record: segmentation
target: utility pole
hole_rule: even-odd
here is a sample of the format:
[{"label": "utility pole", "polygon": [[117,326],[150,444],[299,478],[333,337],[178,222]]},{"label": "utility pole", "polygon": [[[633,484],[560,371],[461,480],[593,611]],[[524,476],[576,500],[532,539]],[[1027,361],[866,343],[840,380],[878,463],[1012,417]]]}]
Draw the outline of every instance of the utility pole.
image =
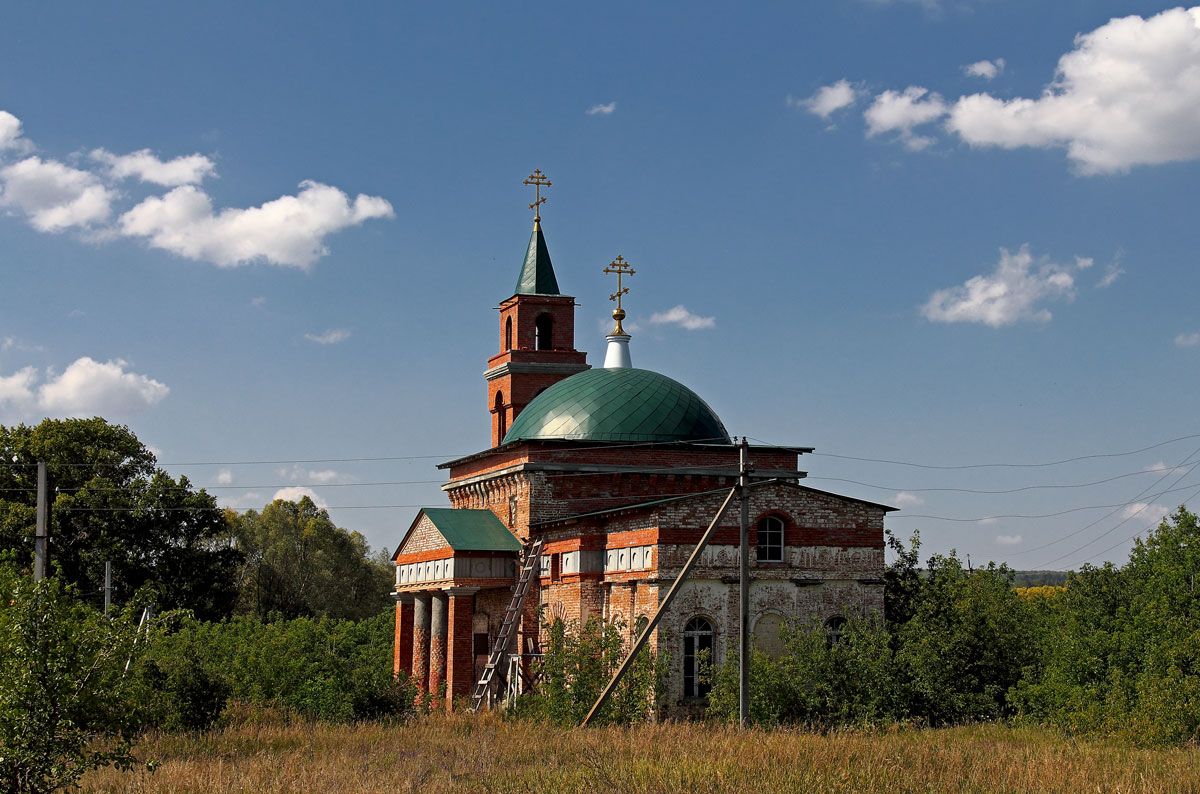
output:
[{"label": "utility pole", "polygon": [[104,572],[104,602],[103,613],[106,617],[109,613],[111,602],[111,592],[112,586],[111,571],[111,561],[106,560]]},{"label": "utility pole", "polygon": [[739,448],[739,476],[738,485],[740,504],[740,565],[739,576],[740,594],[739,603],[740,615],[739,638],[739,722],[742,727],[746,727],[749,717],[750,634],[749,627],[749,598],[750,582],[749,559],[749,468],[747,460],[748,446],[747,439],[743,435]]},{"label": "utility pole", "polygon": [[48,564],[49,529],[49,501],[47,468],[44,461],[38,460],[37,466],[36,528],[33,573],[34,581],[40,581],[45,578]]}]

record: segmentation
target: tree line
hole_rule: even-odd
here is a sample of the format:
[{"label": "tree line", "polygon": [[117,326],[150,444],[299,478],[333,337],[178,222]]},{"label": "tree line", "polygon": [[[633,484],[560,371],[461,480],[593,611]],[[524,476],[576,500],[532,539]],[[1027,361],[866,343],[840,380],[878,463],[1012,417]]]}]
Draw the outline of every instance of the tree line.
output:
[{"label": "tree line", "polygon": [[127,603],[137,596],[161,610],[185,609],[201,620],[218,620],[235,615],[359,619],[375,615],[387,606],[393,571],[385,550],[373,554],[363,535],[339,527],[306,496],[295,502],[280,500],[244,513],[220,509],[214,496],[181,475],[177,479],[159,467],[154,455],[128,428],[97,419],[45,420],[36,426],[0,426],[0,553],[9,552],[19,561],[32,558],[36,510],[36,461],[46,462],[53,493],[51,505],[51,561],[60,579],[94,604],[100,602],[106,561],[112,564],[112,597],[116,603]]}]

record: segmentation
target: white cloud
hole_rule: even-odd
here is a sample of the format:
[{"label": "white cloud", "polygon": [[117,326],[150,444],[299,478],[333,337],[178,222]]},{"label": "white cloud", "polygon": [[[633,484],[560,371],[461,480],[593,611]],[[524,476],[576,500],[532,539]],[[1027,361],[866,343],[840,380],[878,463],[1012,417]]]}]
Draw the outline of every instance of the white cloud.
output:
[{"label": "white cloud", "polygon": [[964,73],[968,76],[975,77],[990,81],[1000,75],[1004,70],[1006,63],[1005,58],[997,58],[993,60],[982,60],[962,67]]},{"label": "white cloud", "polygon": [[102,148],[98,148],[89,153],[92,159],[107,166],[109,175],[115,179],[136,178],[140,181],[170,187],[200,183],[206,178],[215,174],[215,163],[207,157],[198,153],[163,161],[149,149],[144,149],[124,155],[116,155]]},{"label": "white cloud", "polygon": [[218,505],[223,508],[228,508],[236,510],[242,510],[248,508],[260,508],[267,502],[261,493],[253,491],[235,495],[218,494],[216,497]]},{"label": "white cloud", "polygon": [[120,229],[125,236],[146,237],[150,245],[190,259],[206,260],[223,267],[232,267],[257,261],[306,269],[328,252],[324,241],[326,236],[370,219],[394,217],[393,207],[385,199],[360,194],[351,202],[346,194],[337,188],[306,180],[297,195],[284,196],[257,207],[242,209],[227,208],[215,214],[209,196],[194,186],[177,187],[161,197],[147,198],[120,217]]},{"label": "white cloud", "polygon": [[214,481],[219,485],[229,485],[233,483],[234,479],[234,475],[231,469],[223,468],[218,470]]},{"label": "white cloud", "polygon": [[1123,520],[1135,520],[1148,526],[1156,526],[1171,512],[1168,508],[1158,505],[1142,502],[1137,502],[1126,506],[1121,513]]},{"label": "white cloud", "polygon": [[316,506],[322,509],[328,509],[328,503],[310,488],[299,486],[289,486],[277,490],[271,500],[281,500],[297,502],[306,495]]},{"label": "white cloud", "polygon": [[940,95],[920,86],[910,86],[902,92],[890,90],[880,93],[864,112],[864,119],[867,124],[867,137],[874,137],[884,133],[895,132],[908,149],[915,151],[923,149],[934,143],[934,138],[915,134],[914,129],[937,120],[948,113],[947,105]]},{"label": "white cloud", "polygon": [[25,214],[34,228],[43,232],[60,232],[72,227],[87,227],[108,220],[116,193],[105,186],[91,173],[70,167],[53,160],[43,160],[35,155],[0,169],[0,206],[16,209]]},{"label": "white cloud", "polygon": [[925,500],[917,494],[905,491],[901,491],[896,493],[893,500],[896,506],[900,508],[906,508],[919,506],[924,504]]},{"label": "white cloud", "polygon": [[21,414],[25,413],[35,402],[34,387],[38,378],[37,371],[32,367],[26,367],[8,376],[0,375],[0,408],[6,408]]},{"label": "white cloud", "polygon": [[11,349],[15,346],[16,342],[15,338],[11,336],[4,336],[0,341],[0,352],[5,352]]},{"label": "white cloud", "polygon": [[972,322],[1000,328],[1021,321],[1046,322],[1053,316],[1041,303],[1059,299],[1072,300],[1075,293],[1072,269],[1043,259],[1037,266],[1027,244],[1014,253],[1001,248],[999,262],[991,273],[972,277],[962,285],[935,291],[920,311],[929,321],[945,323]]},{"label": "white cloud", "polygon": [[29,417],[36,413],[71,416],[124,416],[156,404],[169,394],[169,388],[161,382],[128,370],[127,363],[119,359],[101,363],[89,357],[81,357],[72,363],[59,375],[48,369],[44,375],[33,367],[26,367],[9,376],[0,375],[0,407],[17,417]]},{"label": "white cloud", "polygon": [[995,537],[995,541],[998,545],[1009,546],[1018,545],[1023,542],[1023,537],[1020,535],[1008,535],[1000,534]]},{"label": "white cloud", "polygon": [[267,303],[267,298],[262,296],[258,296],[251,299],[250,304],[252,307],[259,308],[263,306]]},{"label": "white cloud", "polygon": [[1096,284],[1096,288],[1106,288],[1110,286],[1114,283],[1125,273],[1124,269],[1117,264],[1113,263],[1106,266],[1104,275]]},{"label": "white cloud", "polygon": [[597,104],[592,106],[586,111],[586,115],[610,115],[615,112],[617,105],[616,100],[605,104]]},{"label": "white cloud", "polygon": [[170,390],[165,384],[141,374],[127,371],[127,363],[119,358],[102,363],[83,356],[71,364],[58,376],[49,378],[39,389],[38,400],[40,408],[48,413],[78,416],[127,414],[158,403],[168,395]]},{"label": "white cloud", "polygon": [[293,482],[310,482],[316,484],[325,484],[347,482],[353,478],[333,469],[311,470],[295,464],[290,468],[284,467],[277,470],[279,476]]},{"label": "white cloud", "polygon": [[0,110],[0,152],[8,150],[22,154],[32,150],[32,143],[22,135],[22,127],[20,119],[8,112]]},{"label": "white cloud", "polygon": [[666,324],[677,325],[687,330],[693,330],[710,329],[715,327],[715,318],[702,316],[695,314],[682,305],[678,305],[665,311],[653,313],[648,320],[649,324],[658,325]]},{"label": "white cloud", "polygon": [[1175,345],[1182,348],[1189,347],[1196,347],[1200,346],[1200,332],[1194,332],[1190,333],[1182,333],[1177,335],[1174,340]]},{"label": "white cloud", "polygon": [[853,105],[859,97],[859,91],[844,78],[832,84],[821,87],[811,96],[805,99],[799,99],[789,96],[786,101],[789,106],[803,109],[827,121],[833,113]]},{"label": "white cloud", "polygon": [[984,93],[960,98],[953,107],[946,126],[972,146],[1025,147],[1066,147],[1068,157],[1082,174],[1122,172],[1134,166],[1200,158],[1200,7],[1170,9],[1148,18],[1135,16],[1113,19],[1093,31],[1075,36],[1074,49],[1059,58],[1055,78],[1038,98],[1003,99]]},{"label": "white cloud", "polygon": [[307,333],[303,336],[308,340],[321,345],[331,345],[340,343],[347,340],[352,336],[351,331],[344,329],[330,329],[320,334]]}]

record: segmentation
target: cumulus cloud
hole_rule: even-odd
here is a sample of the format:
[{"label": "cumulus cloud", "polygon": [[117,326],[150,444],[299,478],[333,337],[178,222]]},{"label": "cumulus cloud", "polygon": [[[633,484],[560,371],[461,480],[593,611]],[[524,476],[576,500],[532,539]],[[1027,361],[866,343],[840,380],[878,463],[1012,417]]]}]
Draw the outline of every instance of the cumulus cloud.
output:
[{"label": "cumulus cloud", "polygon": [[159,158],[149,149],[144,149],[124,155],[117,155],[99,147],[90,153],[92,159],[106,166],[110,176],[115,179],[135,178],[143,182],[169,187],[201,183],[206,178],[215,174],[215,163],[207,157],[197,153],[165,161]]},{"label": "cumulus cloud", "polygon": [[984,93],[959,98],[951,110],[946,126],[972,146],[1021,147],[1064,147],[1079,173],[1096,174],[1125,171],[1135,166],[1200,158],[1200,7],[1168,9],[1147,19],[1136,15],[1114,19],[1088,33],[1077,35],[1072,50],[1059,59],[1055,77],[1038,98],[1003,99]]},{"label": "cumulus cloud", "polygon": [[931,123],[946,115],[948,109],[944,100],[940,95],[920,86],[910,86],[902,92],[889,90],[879,94],[864,112],[864,119],[867,124],[867,137],[874,137],[881,134],[894,132],[907,148],[914,151],[923,149],[935,142],[932,137],[914,133],[915,128]]},{"label": "cumulus cloud", "polygon": [[35,229],[44,232],[60,232],[73,227],[88,227],[108,220],[116,193],[108,188],[93,174],[53,161],[33,156],[0,169],[0,206],[17,210],[24,214]]},{"label": "cumulus cloud", "polygon": [[995,541],[998,545],[1007,546],[1017,545],[1023,542],[1023,537],[1020,535],[1008,535],[1000,534],[995,537]]},{"label": "cumulus cloud", "polygon": [[119,359],[101,362],[85,356],[72,363],[59,375],[48,369],[44,377],[34,367],[27,367],[9,376],[0,376],[0,407],[22,416],[37,412],[52,415],[79,416],[106,415],[127,415],[156,404],[166,397],[170,390],[165,384],[141,374],[129,371],[127,362]]},{"label": "cumulus cloud", "polygon": [[1006,66],[1006,62],[1004,58],[997,58],[993,60],[982,60],[962,67],[964,73],[968,76],[980,78],[988,81],[992,80],[1001,74]]},{"label": "cumulus cloud", "polygon": [[352,336],[351,331],[344,329],[331,329],[319,334],[307,333],[304,335],[306,339],[315,343],[323,345],[331,345],[340,343],[347,340]]},{"label": "cumulus cloud", "polygon": [[328,509],[328,503],[310,488],[299,486],[289,486],[277,490],[273,496],[271,501],[279,500],[298,502],[306,495],[318,507],[322,509]]},{"label": "cumulus cloud", "polygon": [[702,316],[695,314],[682,305],[678,305],[665,311],[653,313],[648,320],[649,324],[656,325],[676,325],[688,330],[695,330],[710,329],[715,327],[715,318]]},{"label": "cumulus cloud", "polygon": [[267,304],[267,298],[263,296],[257,296],[251,299],[250,303],[251,307],[260,308]]},{"label": "cumulus cloud", "polygon": [[170,390],[165,384],[141,374],[128,371],[126,362],[120,359],[98,362],[89,357],[81,357],[71,364],[59,375],[48,380],[39,388],[39,403],[41,408],[50,413],[80,416],[118,414],[126,414],[158,403],[168,395]]},{"label": "cumulus cloud", "polygon": [[218,470],[215,479],[216,484],[221,485],[229,485],[233,483],[234,479],[234,475],[231,469],[223,468]]},{"label": "cumulus cloud", "polygon": [[1052,300],[1073,300],[1075,293],[1075,282],[1072,268],[1043,259],[1036,262],[1027,244],[1014,253],[1001,248],[999,262],[991,273],[974,276],[961,285],[935,291],[920,310],[929,321],[945,323],[972,322],[997,328],[1022,321],[1047,322],[1052,318],[1050,310],[1041,305]]},{"label": "cumulus cloud", "polygon": [[811,96],[805,99],[799,99],[789,96],[787,102],[789,106],[805,110],[827,121],[833,113],[853,105],[859,97],[859,92],[847,79],[842,79],[832,84],[821,87]]},{"label": "cumulus cloud", "polygon": [[25,153],[33,149],[32,143],[23,137],[21,121],[14,115],[6,111],[0,110],[0,153],[7,150],[19,153]]},{"label": "cumulus cloud", "polygon": [[[391,203],[378,196],[359,195],[352,199],[339,189],[312,181],[301,182],[296,195],[285,195],[256,207],[215,209],[209,196],[196,185],[216,173],[213,160],[199,153],[164,160],[148,148],[121,155],[99,148],[90,151],[91,171],[34,155],[0,167],[0,208],[25,217],[36,230],[51,233],[77,229],[93,242],[107,242],[123,236],[146,240],[149,245],[183,257],[230,267],[256,262],[306,269],[327,253],[327,236],[372,219],[395,217]],[[108,223],[122,194],[113,186],[126,178],[173,189],[169,192],[145,198],[119,216],[115,225]],[[0,111],[0,153],[16,150],[23,155],[34,147],[22,134],[21,120],[9,112]]]},{"label": "cumulus cloud", "polygon": [[1175,346],[1183,348],[1196,347],[1200,346],[1200,332],[1192,332],[1190,333],[1181,333],[1176,336],[1174,340]]},{"label": "cumulus cloud", "polygon": [[276,265],[307,269],[318,259],[329,252],[324,241],[328,235],[371,219],[394,217],[393,207],[385,199],[360,194],[352,201],[339,189],[312,181],[303,181],[297,195],[287,195],[255,207],[242,209],[228,208],[215,213],[209,196],[196,186],[180,186],[161,197],[149,197],[119,217],[120,230],[124,235],[145,238],[150,245],[190,259],[210,261],[222,267],[232,267],[260,261]]},{"label": "cumulus cloud", "polygon": [[0,374],[0,408],[14,409],[22,412],[35,401],[34,387],[38,379],[38,372],[32,367],[26,367],[8,376]]},{"label": "cumulus cloud", "polygon": [[603,104],[597,104],[592,106],[586,111],[586,115],[610,115],[615,112],[617,105],[616,101]]},{"label": "cumulus cloud", "polygon": [[924,504],[925,500],[917,494],[906,491],[901,491],[896,493],[893,499],[896,506],[900,508],[906,508],[919,506]]}]

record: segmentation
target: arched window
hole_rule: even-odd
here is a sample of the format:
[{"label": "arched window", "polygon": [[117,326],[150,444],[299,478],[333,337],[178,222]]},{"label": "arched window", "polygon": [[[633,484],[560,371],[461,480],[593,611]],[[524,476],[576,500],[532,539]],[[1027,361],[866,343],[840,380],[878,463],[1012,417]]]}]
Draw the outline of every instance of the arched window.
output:
[{"label": "arched window", "polygon": [[504,342],[504,350],[507,351],[511,350],[513,346],[513,335],[512,318],[508,317],[505,321]]},{"label": "arched window", "polygon": [[753,633],[754,645],[758,650],[770,657],[781,657],[785,651],[783,636],[784,617],[776,613],[767,613],[760,616],[754,625]]},{"label": "arched window", "polygon": [[826,633],[827,643],[831,646],[838,644],[841,641],[846,623],[846,618],[839,615],[835,615],[827,620],[824,625]]},{"label": "arched window", "polygon": [[757,560],[761,562],[783,562],[784,522],[776,516],[767,516],[759,521],[757,529]]},{"label": "arched window", "polygon": [[507,428],[506,417],[504,407],[504,400],[502,392],[497,392],[494,404],[494,412],[496,413],[498,425],[498,439],[501,443],[507,432]]},{"label": "arched window", "polygon": [[548,314],[544,314],[537,317],[535,321],[535,350],[548,350],[553,348],[553,318]]},{"label": "arched window", "polygon": [[705,617],[697,616],[690,619],[684,627],[683,638],[684,698],[701,698],[706,697],[710,689],[708,682],[702,680],[704,671],[713,665],[714,630],[711,623]]}]

